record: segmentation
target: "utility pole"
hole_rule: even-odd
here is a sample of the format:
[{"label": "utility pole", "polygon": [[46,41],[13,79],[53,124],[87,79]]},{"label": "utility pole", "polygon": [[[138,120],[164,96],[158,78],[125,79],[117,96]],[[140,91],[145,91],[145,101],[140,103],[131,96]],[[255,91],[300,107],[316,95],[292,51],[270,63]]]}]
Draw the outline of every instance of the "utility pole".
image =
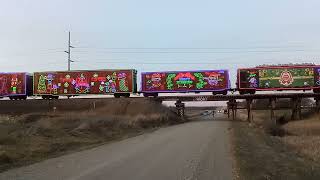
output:
[{"label": "utility pole", "polygon": [[63,51],[66,52],[68,55],[68,71],[70,71],[70,68],[71,62],[75,62],[71,60],[71,48],[75,48],[72,46],[71,45],[71,38],[70,31],[69,31],[68,46],[68,51]]}]

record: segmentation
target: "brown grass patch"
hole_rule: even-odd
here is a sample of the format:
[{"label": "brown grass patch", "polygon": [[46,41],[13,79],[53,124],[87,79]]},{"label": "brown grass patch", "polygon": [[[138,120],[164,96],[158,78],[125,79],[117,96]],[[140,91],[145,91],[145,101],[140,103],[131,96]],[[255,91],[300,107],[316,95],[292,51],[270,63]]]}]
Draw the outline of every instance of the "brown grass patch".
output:
[{"label": "brown grass patch", "polygon": [[280,179],[301,180],[301,179],[316,180],[320,179],[320,168],[319,164],[303,157],[296,153],[296,151],[287,146],[283,142],[280,138],[271,136],[265,133],[260,129],[250,127],[245,123],[236,122],[232,124],[232,139],[233,147],[232,151],[236,161],[235,172],[236,179],[243,180],[276,180]]},{"label": "brown grass patch", "polygon": [[[24,165],[59,155],[82,148],[115,140],[136,135],[151,129],[182,122],[174,113],[165,107],[158,103],[150,101],[123,99],[115,100],[113,99],[109,101],[96,101],[95,108],[83,105],[69,104],[76,107],[73,110],[72,107],[62,108],[64,105],[58,106],[55,112],[50,111],[46,112],[38,112],[35,108],[33,112],[12,114],[4,114],[0,115],[0,171],[13,167]],[[87,99],[88,104],[93,105]]]},{"label": "brown grass patch", "polygon": [[[281,119],[287,124],[278,123],[276,126],[270,119],[270,111],[266,110],[256,110],[253,113],[254,118],[253,123],[250,127],[247,123],[234,123],[232,131],[233,153],[236,160],[236,167],[235,165],[237,179],[292,179],[320,179],[320,117],[309,112],[304,112],[303,116],[306,120],[296,121],[286,121],[290,119],[290,111],[284,110],[276,111],[276,119]],[[240,111],[238,117],[244,122],[246,118],[246,111]],[[272,133],[281,129],[282,136],[274,137]]]},{"label": "brown grass patch", "polygon": [[289,123],[284,126],[285,131],[289,133],[290,135],[283,138],[281,140],[295,149],[298,153],[311,159],[315,161],[319,162],[320,158],[320,120],[319,115],[315,115],[305,120],[298,121],[294,121]]}]

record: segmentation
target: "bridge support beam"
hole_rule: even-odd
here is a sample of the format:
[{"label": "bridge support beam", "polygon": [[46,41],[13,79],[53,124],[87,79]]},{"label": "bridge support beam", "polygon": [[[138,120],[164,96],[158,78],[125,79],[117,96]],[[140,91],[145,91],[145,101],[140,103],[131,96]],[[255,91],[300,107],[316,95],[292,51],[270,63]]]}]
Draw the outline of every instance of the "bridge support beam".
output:
[{"label": "bridge support beam", "polygon": [[276,120],[274,111],[276,107],[276,98],[271,98],[269,99],[270,105],[270,118],[273,123],[276,124]]},{"label": "bridge support beam", "polygon": [[298,100],[298,107],[297,112],[298,110],[298,117],[300,121],[302,118],[302,98],[299,97]]},{"label": "bridge support beam", "polygon": [[320,98],[318,97],[317,97],[313,100],[315,100],[315,105],[316,105],[315,109],[315,113],[316,113],[320,121]]},{"label": "bridge support beam", "polygon": [[315,108],[316,113],[319,113],[320,111],[320,98],[315,98],[315,100],[316,110]]},{"label": "bridge support beam", "polygon": [[155,99],[155,102],[161,104],[162,104],[163,101],[160,99]]},{"label": "bridge support beam", "polygon": [[291,99],[292,105],[292,109],[291,120],[294,120],[301,119],[301,98],[295,98],[297,97]]},{"label": "bridge support beam", "polygon": [[228,116],[228,120],[230,117],[230,110],[232,107],[232,102],[230,99],[227,103],[227,108]]},{"label": "bridge support beam", "polygon": [[177,100],[179,101],[175,101],[177,102],[175,103],[178,116],[181,116],[179,117],[184,118],[185,108],[185,104],[180,101],[182,100]]},{"label": "bridge support beam", "polygon": [[252,101],[254,100],[250,99],[246,99],[247,105],[247,113],[248,115],[247,120],[250,124],[252,120]]},{"label": "bridge support beam", "polygon": [[237,117],[237,103],[235,99],[233,99],[232,102],[232,118],[234,121]]}]

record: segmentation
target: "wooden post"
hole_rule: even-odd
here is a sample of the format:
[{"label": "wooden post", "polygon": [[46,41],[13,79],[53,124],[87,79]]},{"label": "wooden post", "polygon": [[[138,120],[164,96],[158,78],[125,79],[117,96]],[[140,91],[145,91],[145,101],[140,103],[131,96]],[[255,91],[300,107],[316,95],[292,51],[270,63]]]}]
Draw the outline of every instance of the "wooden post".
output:
[{"label": "wooden post", "polygon": [[298,98],[297,101],[297,109],[298,119],[301,120],[302,119],[301,108],[302,110],[301,106],[301,103],[302,99],[300,98]]},{"label": "wooden post", "polygon": [[233,109],[232,105],[233,106],[232,100],[230,100],[227,102],[227,106],[228,118],[230,118],[230,109]]},{"label": "wooden post", "polygon": [[235,120],[235,111],[233,107],[232,110],[232,120]]},{"label": "wooden post", "polygon": [[316,104],[316,112],[319,116],[320,108],[320,98],[315,98]]},{"label": "wooden post", "polygon": [[235,112],[235,118],[237,118],[237,103],[235,99],[235,106],[234,104]]},{"label": "wooden post", "polygon": [[296,98],[292,98],[291,103],[292,101],[292,109],[291,120],[296,120],[297,118],[297,113],[298,99]]},{"label": "wooden post", "polygon": [[316,99],[315,97],[316,105],[316,112],[317,116],[319,119],[320,121],[320,113],[319,115],[320,109],[320,99],[318,96]]},{"label": "wooden post", "polygon": [[237,103],[235,99],[231,100],[234,102],[232,102],[233,104],[232,108],[233,106],[232,110],[233,118],[234,121],[237,117]]},{"label": "wooden post", "polygon": [[214,120],[215,112],[215,108],[213,106],[212,113],[212,117]]},{"label": "wooden post", "polygon": [[[161,104],[162,104],[162,100],[157,98],[155,98],[155,102]],[[180,100],[180,102],[181,102],[181,101]]]},{"label": "wooden post", "polygon": [[237,107],[236,101],[235,99],[231,99],[231,101],[230,99],[228,103],[227,101],[228,114],[228,118],[230,118],[230,108],[232,111],[232,119],[235,120],[236,118],[237,111],[236,113]]},{"label": "wooden post", "polygon": [[48,102],[49,111],[53,110],[54,104],[52,100],[48,100],[47,102]]},{"label": "wooden post", "polygon": [[246,99],[247,105],[247,111],[248,115],[247,119],[249,123],[252,121],[252,99]]},{"label": "wooden post", "polygon": [[276,104],[276,99],[275,98],[271,98],[269,99],[270,103],[270,109],[271,115],[270,113],[271,117],[271,121],[275,124],[276,124],[276,121],[274,112]]}]

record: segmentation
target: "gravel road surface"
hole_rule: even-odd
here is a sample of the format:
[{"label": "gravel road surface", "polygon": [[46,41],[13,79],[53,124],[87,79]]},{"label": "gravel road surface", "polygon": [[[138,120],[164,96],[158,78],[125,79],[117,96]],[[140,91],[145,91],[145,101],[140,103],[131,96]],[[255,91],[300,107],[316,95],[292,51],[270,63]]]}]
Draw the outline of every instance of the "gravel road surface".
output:
[{"label": "gravel road surface", "polygon": [[212,116],[202,117],[201,121],[187,123],[160,129],[154,132],[127,139],[119,142],[112,143],[95,148],[51,159],[25,167],[10,170],[0,174],[0,179],[39,180],[88,180],[92,179],[97,180],[185,180],[232,180],[232,165],[229,150],[229,140],[228,133],[229,121],[219,121],[224,115],[218,115],[215,120],[210,120]]}]

